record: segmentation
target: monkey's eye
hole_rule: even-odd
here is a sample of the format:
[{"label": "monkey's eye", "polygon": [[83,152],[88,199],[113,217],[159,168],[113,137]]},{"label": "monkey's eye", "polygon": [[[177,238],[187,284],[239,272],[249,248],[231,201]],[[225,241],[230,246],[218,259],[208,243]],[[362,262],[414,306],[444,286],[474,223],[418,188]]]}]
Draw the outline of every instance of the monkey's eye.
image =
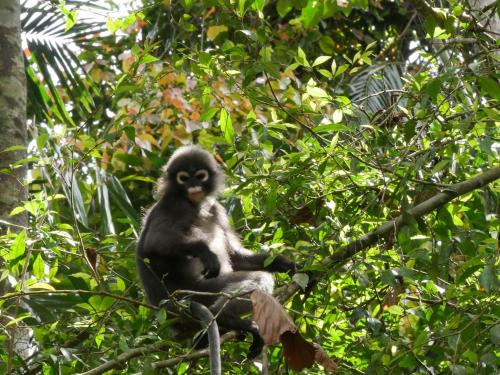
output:
[{"label": "monkey's eye", "polygon": [[177,173],[176,178],[177,182],[182,185],[183,184],[188,180],[190,176],[188,172],[184,171],[181,171]]},{"label": "monkey's eye", "polygon": [[208,180],[209,176],[209,174],[207,170],[203,169],[196,171],[195,176],[198,179],[204,182]]}]

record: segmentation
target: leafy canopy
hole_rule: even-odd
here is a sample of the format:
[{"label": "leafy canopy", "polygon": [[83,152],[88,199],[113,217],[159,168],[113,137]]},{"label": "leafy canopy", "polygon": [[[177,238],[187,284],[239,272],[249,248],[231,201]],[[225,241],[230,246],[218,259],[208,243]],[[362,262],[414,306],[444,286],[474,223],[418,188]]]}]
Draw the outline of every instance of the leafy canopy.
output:
[{"label": "leafy canopy", "polygon": [[[177,146],[194,141],[217,153],[228,176],[224,202],[247,248],[287,255],[319,279],[309,294],[296,294],[285,304],[304,337],[319,342],[345,373],[417,373],[490,374],[498,371],[499,318],[498,281],[499,182],[459,197],[425,217],[413,218],[406,211],[452,185],[499,165],[498,47],[485,19],[496,11],[497,2],[481,11],[460,0],[446,2],[338,0],[151,1],[135,2],[126,17],[115,16],[119,5],[109,1],[103,8],[90,1],[65,1],[56,7],[45,1],[24,10],[23,27],[27,39],[26,62],[31,122],[30,159],[30,186],[31,198],[12,213],[29,212],[30,228],[1,237],[2,280],[11,290],[0,298],[0,313],[3,327],[29,327],[34,345],[14,358],[15,371],[26,374],[29,368],[45,374],[85,372],[136,348],[145,349],[116,365],[115,373],[148,373],[163,365],[158,361],[187,354],[191,349],[171,336],[175,317],[146,305],[135,271],[134,249],[143,209],[153,202],[152,193],[162,165]],[[327,268],[320,262],[344,245],[402,214],[407,225],[343,262]],[[223,373],[236,374],[258,373],[258,365],[242,359],[248,344],[232,341],[223,345]],[[179,360],[171,364],[173,373],[207,373],[208,360]],[[282,350],[279,346],[268,349],[271,372],[286,373]],[[302,272],[290,277],[280,276],[277,283],[307,285],[309,276]],[[0,372],[5,373],[8,353],[0,351]],[[0,341],[8,342],[8,329],[1,330]],[[310,373],[323,373],[319,366]]]}]

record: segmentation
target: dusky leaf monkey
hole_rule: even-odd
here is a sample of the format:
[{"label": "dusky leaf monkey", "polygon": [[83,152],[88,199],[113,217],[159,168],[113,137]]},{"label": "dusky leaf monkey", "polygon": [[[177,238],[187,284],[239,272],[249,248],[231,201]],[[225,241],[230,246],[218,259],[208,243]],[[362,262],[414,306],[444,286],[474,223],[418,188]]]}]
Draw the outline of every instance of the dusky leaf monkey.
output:
[{"label": "dusky leaf monkey", "polygon": [[[166,165],[160,180],[157,202],[150,208],[145,217],[144,224],[137,246],[137,267],[148,301],[158,306],[162,300],[167,300],[172,293],[178,290],[188,290],[213,293],[249,292],[258,289],[271,294],[274,286],[274,281],[270,272],[289,272],[295,269],[295,264],[283,256],[278,256],[268,265],[264,267],[264,262],[270,255],[263,253],[255,253],[244,248],[229,224],[227,212],[216,199],[223,187],[224,176],[212,155],[198,146],[185,146],[175,151]],[[252,333],[253,341],[248,354],[249,359],[257,356],[262,351],[263,341],[255,324],[250,320],[241,318],[241,315],[251,311],[251,302],[239,299],[229,300],[220,294],[191,297],[206,306],[216,315],[218,324],[227,329]]]}]

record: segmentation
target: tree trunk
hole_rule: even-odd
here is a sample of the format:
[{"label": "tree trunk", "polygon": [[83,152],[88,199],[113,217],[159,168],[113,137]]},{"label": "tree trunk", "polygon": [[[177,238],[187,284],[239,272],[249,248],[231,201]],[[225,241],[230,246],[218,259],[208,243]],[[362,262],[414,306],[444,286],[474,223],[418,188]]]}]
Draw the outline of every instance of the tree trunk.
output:
[{"label": "tree trunk", "polygon": [[[21,201],[26,199],[27,191],[24,181],[26,173],[26,166],[15,167],[15,163],[20,160],[26,158],[26,82],[21,41],[21,29],[20,14],[21,6],[19,0],[0,0],[0,123],[0,220],[0,235],[6,231],[5,221],[18,225],[27,226],[27,216],[22,214],[10,217],[9,214],[14,207],[18,206]],[[14,146],[21,146],[18,150],[4,151]],[[17,229],[13,225],[12,230]]]},{"label": "tree trunk", "polygon": [[[26,158],[26,144],[27,140],[26,127],[26,81],[22,51],[20,14],[21,10],[20,0],[0,0],[0,142],[0,235],[5,234],[9,228],[13,231],[19,231],[20,227],[27,225],[27,215],[24,213],[10,217],[9,213],[27,197],[27,189],[25,184],[26,170],[26,165],[15,165],[18,161]],[[11,372],[13,364],[14,352],[21,356],[33,347],[30,343],[30,331],[22,322],[17,325],[12,325],[8,330],[9,339],[7,343],[8,356],[7,361],[7,373]],[[0,282],[0,296],[4,293],[7,286],[5,282]],[[2,316],[2,324],[7,323]],[[2,268],[2,259],[0,259],[0,268]],[[18,308],[16,306],[15,317]]]}]

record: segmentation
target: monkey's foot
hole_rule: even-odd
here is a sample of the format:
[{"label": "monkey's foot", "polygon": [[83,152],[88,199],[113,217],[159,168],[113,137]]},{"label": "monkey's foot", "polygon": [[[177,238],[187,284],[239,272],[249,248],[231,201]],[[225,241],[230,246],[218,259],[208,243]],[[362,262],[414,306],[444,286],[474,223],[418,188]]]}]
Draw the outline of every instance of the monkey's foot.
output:
[{"label": "monkey's foot", "polygon": [[260,335],[253,335],[253,342],[249,349],[247,356],[248,359],[253,359],[260,355],[262,351],[264,346],[264,342]]}]

